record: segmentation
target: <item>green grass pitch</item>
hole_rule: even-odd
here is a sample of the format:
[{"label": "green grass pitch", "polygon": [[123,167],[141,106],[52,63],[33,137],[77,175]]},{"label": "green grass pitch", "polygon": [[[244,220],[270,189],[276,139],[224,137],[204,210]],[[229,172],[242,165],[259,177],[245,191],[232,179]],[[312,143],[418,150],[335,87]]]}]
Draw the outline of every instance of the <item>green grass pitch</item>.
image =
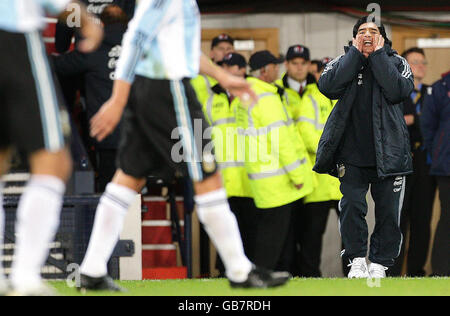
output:
[{"label": "green grass pitch", "polygon": [[[243,296],[450,296],[450,278],[391,278],[383,279],[378,282],[374,280],[322,279],[303,279],[297,278],[292,280],[285,286],[273,289],[239,290],[231,289],[226,279],[167,280],[157,281],[117,282],[129,291],[123,294],[113,294],[106,292],[89,292],[84,295],[105,296],[119,295],[128,296]],[[67,296],[77,296],[82,294],[67,286],[66,282],[50,282],[60,295]]]}]

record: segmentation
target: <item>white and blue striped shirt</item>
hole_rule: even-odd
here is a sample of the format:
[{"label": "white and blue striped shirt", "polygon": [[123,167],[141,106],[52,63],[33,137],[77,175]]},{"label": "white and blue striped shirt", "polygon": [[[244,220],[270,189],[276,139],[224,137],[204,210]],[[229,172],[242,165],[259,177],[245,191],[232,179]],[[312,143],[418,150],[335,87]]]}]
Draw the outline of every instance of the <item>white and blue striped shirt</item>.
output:
[{"label": "white and blue striped shirt", "polygon": [[11,32],[20,33],[24,33],[36,31],[44,27],[45,25],[44,17],[46,11],[50,14],[58,14],[66,7],[70,0],[0,0],[0,29]]},{"label": "white and blue striped shirt", "polygon": [[116,70],[116,78],[132,83],[136,74],[152,79],[169,80],[180,80],[184,78],[192,78],[198,75],[200,65],[201,43],[201,27],[199,10],[195,0],[140,0],[135,15],[123,40],[123,49]]}]

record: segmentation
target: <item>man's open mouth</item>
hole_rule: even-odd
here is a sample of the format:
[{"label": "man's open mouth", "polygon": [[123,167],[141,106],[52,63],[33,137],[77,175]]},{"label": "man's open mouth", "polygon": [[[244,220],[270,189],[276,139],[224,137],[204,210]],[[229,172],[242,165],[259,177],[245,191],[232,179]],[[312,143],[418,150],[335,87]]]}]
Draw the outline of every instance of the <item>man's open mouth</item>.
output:
[{"label": "man's open mouth", "polygon": [[372,41],[368,40],[364,41],[364,46],[365,46],[367,47],[372,46]]}]

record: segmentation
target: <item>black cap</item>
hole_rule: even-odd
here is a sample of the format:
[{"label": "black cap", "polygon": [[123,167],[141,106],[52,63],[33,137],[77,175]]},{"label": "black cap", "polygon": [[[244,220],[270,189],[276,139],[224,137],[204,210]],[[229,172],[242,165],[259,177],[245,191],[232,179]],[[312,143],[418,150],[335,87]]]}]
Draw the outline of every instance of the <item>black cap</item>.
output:
[{"label": "black cap", "polygon": [[224,58],[222,62],[220,63],[230,66],[238,65],[240,69],[241,68],[245,68],[247,66],[247,62],[245,58],[245,57],[240,54],[236,53],[231,53],[224,57]]},{"label": "black cap", "polygon": [[223,42],[227,42],[231,44],[232,45],[234,45],[234,39],[228,35],[226,34],[221,34],[213,39],[212,42],[211,48],[213,48],[217,46],[218,45]]},{"label": "black cap", "polygon": [[310,52],[308,48],[302,45],[294,45],[289,48],[286,57],[286,59],[289,61],[295,58],[302,58],[309,62],[310,58]]},{"label": "black cap", "polygon": [[252,71],[258,70],[270,64],[279,64],[283,62],[285,60],[282,58],[277,58],[267,50],[263,50],[265,51],[260,51],[253,54],[250,59],[249,63]]}]

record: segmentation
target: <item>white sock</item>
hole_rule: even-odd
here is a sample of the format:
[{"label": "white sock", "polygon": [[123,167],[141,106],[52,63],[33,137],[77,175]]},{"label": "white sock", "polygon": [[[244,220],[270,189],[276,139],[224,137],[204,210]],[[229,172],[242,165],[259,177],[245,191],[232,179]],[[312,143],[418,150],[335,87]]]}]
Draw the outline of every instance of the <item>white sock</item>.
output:
[{"label": "white sock", "polygon": [[109,183],[102,197],[98,206],[88,249],[80,270],[81,273],[92,277],[102,277],[107,275],[107,264],[120,237],[120,234],[123,228],[125,217],[129,207],[133,203],[137,193],[126,187],[112,183]]},{"label": "white sock", "polygon": [[53,176],[39,175],[33,175],[29,181],[20,200],[17,212],[15,258],[12,269],[11,281],[16,290],[24,289],[40,285],[41,281],[41,269],[45,262],[49,254],[49,244],[53,241],[58,228],[63,197],[65,190],[65,185],[63,181]]},{"label": "white sock", "polygon": [[199,219],[205,227],[205,229],[215,246],[225,266],[227,276],[231,281],[238,282],[243,282],[247,279],[248,275],[252,268],[252,264],[245,255],[238,225],[235,215],[231,211],[228,202],[226,193],[224,189],[222,189],[201,195],[195,197]]},{"label": "white sock", "polygon": [[[4,243],[5,223],[5,214],[3,206],[3,186],[4,188],[3,182],[0,181],[0,257],[4,256],[3,255],[3,251],[2,248]],[[0,260],[0,279],[1,281],[4,277],[3,270],[3,264]]]}]

